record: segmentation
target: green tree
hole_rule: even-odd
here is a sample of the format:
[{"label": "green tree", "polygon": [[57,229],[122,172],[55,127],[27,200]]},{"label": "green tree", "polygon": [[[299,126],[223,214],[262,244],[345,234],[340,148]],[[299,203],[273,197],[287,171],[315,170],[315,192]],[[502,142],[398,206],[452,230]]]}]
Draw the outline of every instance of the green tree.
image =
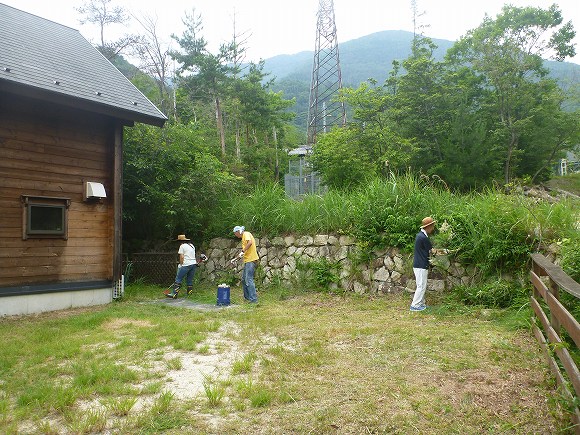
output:
[{"label": "green tree", "polygon": [[198,238],[205,234],[215,217],[214,213],[223,194],[234,190],[237,180],[218,159],[211,154],[206,144],[204,128],[198,124],[189,124],[169,123],[162,129],[139,124],[126,131],[124,142],[124,210],[123,214],[124,226],[124,240],[131,242],[127,250],[152,248],[160,241],[167,241],[178,232],[184,232]]},{"label": "green tree", "polygon": [[201,16],[196,14],[194,9],[183,21],[186,29],[181,37],[172,36],[180,45],[182,51],[175,51],[171,53],[172,58],[180,63],[180,67],[177,72],[178,78],[178,84],[192,100],[201,100],[205,102],[211,102],[214,106],[216,123],[220,144],[222,157],[226,156],[226,137],[222,107],[223,102],[231,88],[233,77],[238,73],[238,67],[233,62],[239,54],[240,48],[235,42],[221,44],[217,54],[210,53],[207,47],[207,41],[200,35],[203,28]]},{"label": "green tree", "polygon": [[558,86],[552,81],[545,81],[543,92],[537,96],[542,98],[542,103],[533,108],[529,113],[530,125],[522,135],[522,141],[526,146],[522,147],[521,172],[530,176],[532,182],[547,180],[551,174],[551,166],[560,158],[565,156],[564,151],[573,150],[580,142],[580,111],[568,112],[562,110],[563,103],[566,97]]},{"label": "green tree", "polygon": [[[294,104],[294,100],[285,100],[281,91],[276,93],[271,90],[272,80],[266,80],[267,75],[263,70],[265,62],[261,61],[257,64],[251,63],[246,74],[235,81],[233,93],[238,104],[238,120],[244,130],[246,146],[244,152],[237,156],[249,166],[255,168],[255,173],[251,174],[255,180],[264,176],[262,169],[269,171],[277,181],[279,174],[281,146],[285,138],[286,124],[293,118],[293,114],[287,110]],[[273,178],[270,174],[267,179]]]},{"label": "green tree", "polygon": [[[526,146],[533,146],[533,140],[526,144],[522,139],[526,136],[530,137],[535,121],[533,114],[542,113],[546,117],[546,111],[539,109],[546,101],[550,101],[551,86],[547,83],[547,71],[543,66],[542,56],[550,55],[558,61],[575,54],[571,41],[575,35],[571,22],[564,24],[560,10],[555,4],[546,9],[529,7],[523,8],[504,6],[501,13],[494,19],[486,17],[481,25],[470,32],[453,46],[449,53],[449,60],[463,65],[470,65],[473,71],[484,79],[482,86],[490,90],[484,108],[492,119],[490,141],[503,151],[503,177],[506,184],[515,176],[522,175],[520,163],[526,152]],[[544,156],[535,156],[540,159]]]},{"label": "green tree", "polygon": [[[400,126],[394,118],[395,90],[395,81],[392,77],[385,85],[379,85],[372,79],[362,84],[356,89],[344,88],[340,96],[352,112],[352,119],[346,128],[333,130],[321,136],[313,150],[312,161],[315,170],[320,173],[324,181],[328,186],[342,189],[354,187],[370,178],[386,175],[391,172],[404,172],[417,152],[417,144],[413,137],[407,138],[402,135]],[[399,67],[395,65],[395,72]]]},{"label": "green tree", "polygon": [[348,189],[359,185],[376,174],[375,168],[376,164],[367,153],[361,152],[359,132],[354,128],[337,128],[319,136],[311,158],[314,169],[319,172],[326,186],[336,189]]},{"label": "green tree", "polygon": [[393,103],[389,109],[389,115],[397,126],[397,130],[402,137],[414,140],[418,149],[412,162],[415,169],[430,172],[431,167],[444,160],[442,145],[443,138],[447,136],[449,125],[446,96],[442,81],[442,64],[434,59],[433,55],[436,45],[428,38],[421,36],[416,36],[413,42],[411,55],[400,64],[406,73],[398,77],[394,75],[391,78],[394,94]]},{"label": "green tree", "polygon": [[488,144],[489,117],[481,111],[482,104],[487,95],[487,89],[482,86],[482,80],[467,66],[462,65],[457,68],[450,68],[445,62],[440,71],[441,77],[437,80],[441,83],[438,88],[441,95],[438,101],[438,117],[439,132],[437,139],[440,158],[434,159],[429,152],[421,157],[428,163],[427,172],[431,175],[436,175],[445,180],[448,185],[465,190],[469,190],[478,185],[485,184],[494,178],[501,169],[501,161],[498,156]]}]

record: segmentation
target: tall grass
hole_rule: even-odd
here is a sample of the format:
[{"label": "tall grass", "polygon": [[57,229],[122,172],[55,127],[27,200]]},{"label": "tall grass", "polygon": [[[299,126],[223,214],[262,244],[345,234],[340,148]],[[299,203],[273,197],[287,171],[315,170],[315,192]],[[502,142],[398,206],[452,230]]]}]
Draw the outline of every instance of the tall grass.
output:
[{"label": "tall grass", "polygon": [[[577,203],[562,201],[557,203],[539,202],[521,195],[507,195],[495,188],[476,193],[458,194],[451,192],[441,179],[406,175],[373,180],[356,190],[345,192],[332,191],[324,195],[308,195],[298,201],[288,198],[280,186],[272,185],[258,187],[250,195],[233,198],[222,211],[224,226],[222,234],[229,234],[234,223],[244,225],[257,236],[272,236],[288,234],[309,234],[329,232],[354,235],[362,247],[373,248],[397,247],[410,252],[421,219],[429,214],[438,220],[441,231],[434,236],[434,243],[454,251],[457,260],[475,267],[485,275],[497,275],[507,271],[514,272],[524,267],[531,253],[552,243],[565,241],[564,246],[576,246],[580,237],[576,227],[578,220]],[[576,264],[571,260],[571,269],[575,270]]]},{"label": "tall grass", "polygon": [[330,192],[323,196],[313,195],[306,196],[300,201],[292,200],[286,196],[283,188],[278,185],[268,185],[258,187],[250,195],[232,198],[221,213],[226,224],[222,231],[227,232],[231,231],[230,226],[238,223],[244,225],[248,230],[265,235],[281,235],[289,233],[305,234],[326,231],[335,231],[342,227],[350,227],[348,204],[342,194],[337,192]]}]

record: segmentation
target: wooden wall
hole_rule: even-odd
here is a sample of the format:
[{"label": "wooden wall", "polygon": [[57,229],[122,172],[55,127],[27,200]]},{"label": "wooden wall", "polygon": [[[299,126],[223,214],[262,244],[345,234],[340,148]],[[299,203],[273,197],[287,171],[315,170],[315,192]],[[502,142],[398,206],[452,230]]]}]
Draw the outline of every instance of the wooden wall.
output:
[{"label": "wooden wall", "polygon": [[[114,210],[113,204],[114,192],[113,179],[114,123],[110,118],[81,111],[0,93],[0,287],[82,281],[111,280],[113,272]],[[50,238],[23,238],[23,206],[21,195],[71,198],[68,214],[68,239]],[[106,190],[108,196],[99,203],[88,203],[83,200],[83,181],[101,182]]]}]

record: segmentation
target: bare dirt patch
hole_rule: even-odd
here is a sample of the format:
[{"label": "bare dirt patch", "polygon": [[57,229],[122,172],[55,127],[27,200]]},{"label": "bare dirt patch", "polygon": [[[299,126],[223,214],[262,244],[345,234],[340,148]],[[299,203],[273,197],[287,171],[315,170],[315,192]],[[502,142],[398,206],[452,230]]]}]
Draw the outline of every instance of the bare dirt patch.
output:
[{"label": "bare dirt patch", "polygon": [[203,342],[203,346],[207,346],[207,350],[204,354],[172,350],[165,351],[164,362],[176,358],[180,358],[182,367],[178,370],[171,370],[166,373],[167,382],[165,389],[172,392],[177,399],[191,399],[196,397],[204,391],[203,383],[206,379],[217,380],[229,377],[233,363],[240,357],[240,349],[238,343],[231,338],[237,336],[240,331],[238,325],[232,322],[228,322],[220,327],[218,331],[209,333],[207,339]]}]

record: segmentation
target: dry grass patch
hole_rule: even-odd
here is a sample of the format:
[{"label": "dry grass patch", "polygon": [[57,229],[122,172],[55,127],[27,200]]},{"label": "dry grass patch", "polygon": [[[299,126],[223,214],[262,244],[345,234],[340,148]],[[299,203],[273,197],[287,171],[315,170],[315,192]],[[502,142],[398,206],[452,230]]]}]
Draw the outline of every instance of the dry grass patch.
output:
[{"label": "dry grass patch", "polygon": [[142,320],[123,318],[115,318],[103,323],[101,327],[106,330],[117,331],[121,331],[125,328],[129,326],[130,327],[145,328],[155,327],[156,325],[152,322],[148,320]]}]

